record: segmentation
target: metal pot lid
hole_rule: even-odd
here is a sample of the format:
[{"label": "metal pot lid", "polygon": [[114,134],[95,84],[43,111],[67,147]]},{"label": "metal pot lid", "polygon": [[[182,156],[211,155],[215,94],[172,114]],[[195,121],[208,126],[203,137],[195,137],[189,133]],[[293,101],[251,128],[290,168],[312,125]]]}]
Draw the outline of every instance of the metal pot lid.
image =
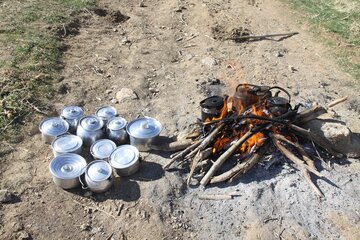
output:
[{"label": "metal pot lid", "polygon": [[83,116],[84,114],[84,112],[82,108],[78,106],[66,106],[63,110],[61,114],[61,116],[65,118],[66,119],[77,119]]},{"label": "metal pot lid", "polygon": [[58,117],[50,117],[52,118],[47,118],[42,121],[39,126],[40,131],[44,134],[52,136],[58,136],[63,134],[67,132],[69,128],[69,124],[65,121],[62,119]]},{"label": "metal pot lid", "polygon": [[139,118],[134,120],[128,124],[127,129],[128,134],[136,138],[151,138],[156,136],[159,135],[162,129],[162,126],[160,122],[153,118],[147,117],[143,117],[145,118]]},{"label": "metal pot lid", "polygon": [[108,158],[112,152],[113,152],[116,147],[116,145],[113,141],[106,139],[102,139],[98,140],[91,145],[90,151],[91,153],[95,158],[102,159]]},{"label": "metal pot lid", "polygon": [[112,168],[111,167],[106,161],[100,160],[96,160],[92,162],[88,164],[88,165],[86,168],[86,174],[89,178],[90,180],[95,181],[102,181],[107,179],[111,176],[112,172]]},{"label": "metal pot lid", "polygon": [[124,128],[125,128],[126,124],[127,123],[125,119],[121,117],[116,117],[112,118],[108,121],[107,126],[108,129],[116,131],[116,130],[120,130]]},{"label": "metal pot lid", "polygon": [[49,169],[52,175],[60,179],[71,179],[79,177],[80,175],[84,173],[86,166],[87,163],[85,159],[81,156],[77,154],[71,153],[65,153],[67,154],[60,155],[56,157],[51,161],[49,165]]},{"label": "metal pot lid", "polygon": [[96,115],[100,118],[104,120],[106,120],[116,116],[117,112],[117,111],[114,107],[110,106],[105,106],[98,108],[96,111]]},{"label": "metal pot lid", "polygon": [[126,168],[129,166],[133,165],[139,158],[139,150],[135,147],[131,145],[122,145],[115,149],[111,155],[110,156],[110,165],[115,168],[119,169]]},{"label": "metal pot lid", "polygon": [[86,116],[82,117],[79,121],[79,125],[84,129],[88,131],[94,131],[98,130],[102,128],[104,124],[102,120],[96,116],[92,116]]},{"label": "metal pot lid", "polygon": [[67,134],[69,135],[63,135],[58,137],[52,142],[51,146],[53,150],[60,153],[65,152],[70,152],[74,151],[78,149],[82,146],[83,142],[81,138],[79,136],[73,135]]}]

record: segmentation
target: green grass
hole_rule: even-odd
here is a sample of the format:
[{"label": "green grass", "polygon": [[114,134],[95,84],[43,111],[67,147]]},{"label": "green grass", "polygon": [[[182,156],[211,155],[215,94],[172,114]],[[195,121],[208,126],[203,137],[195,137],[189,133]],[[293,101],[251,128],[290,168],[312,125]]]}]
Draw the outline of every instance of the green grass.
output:
[{"label": "green grass", "polygon": [[9,135],[8,133],[18,129],[22,124],[26,120],[34,113],[34,107],[44,109],[48,108],[47,104],[53,93],[52,84],[54,80],[59,77],[60,61],[64,44],[60,36],[56,31],[64,24],[68,23],[75,14],[70,14],[95,5],[95,0],[38,0],[16,1],[6,0],[1,3],[6,3],[6,7],[0,9],[0,49],[6,49],[6,52],[1,52],[0,63],[0,139]]},{"label": "green grass", "polygon": [[305,14],[306,20],[312,24],[312,31],[321,37],[323,41],[332,47],[334,55],[341,66],[358,80],[360,80],[360,63],[355,59],[360,59],[360,0],[282,0],[290,5],[295,9],[299,10]]}]

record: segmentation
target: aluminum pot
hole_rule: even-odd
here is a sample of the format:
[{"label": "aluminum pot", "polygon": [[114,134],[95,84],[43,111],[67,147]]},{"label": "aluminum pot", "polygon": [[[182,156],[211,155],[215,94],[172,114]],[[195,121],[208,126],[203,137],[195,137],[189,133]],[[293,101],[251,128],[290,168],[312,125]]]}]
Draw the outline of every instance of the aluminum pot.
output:
[{"label": "aluminum pot", "polygon": [[81,154],[82,152],[82,146],[83,142],[81,138],[78,136],[69,134],[65,134],[58,137],[51,143],[51,145],[55,157],[62,154],[69,153]]},{"label": "aluminum pot", "polygon": [[106,126],[107,121],[116,116],[117,115],[117,111],[114,107],[110,106],[102,106],[96,110],[96,116],[98,116],[103,121]]},{"label": "aluminum pot", "polygon": [[78,106],[66,106],[62,111],[62,112],[60,117],[69,123],[69,131],[73,133],[76,133],[76,129],[78,124],[79,119],[84,116],[84,112],[82,108]]},{"label": "aluminum pot", "polygon": [[115,118],[111,118],[107,123],[106,133],[108,138],[115,142],[118,145],[128,143],[129,137],[127,132],[126,131],[126,123],[127,123],[125,119],[121,117],[113,117]]},{"label": "aluminum pot", "polygon": [[71,153],[67,153],[58,156],[53,159],[52,160],[49,165],[49,169],[52,175],[54,183],[58,186],[64,189],[69,189],[77,187],[80,183],[79,178],[84,172],[87,164],[86,160],[81,156],[77,154]]},{"label": "aluminum pot", "polygon": [[130,137],[130,144],[134,146],[140,151],[147,151],[151,150],[150,146],[155,142],[162,129],[162,126],[160,122],[153,118],[147,117],[143,117],[145,118],[138,118],[130,122],[127,126],[127,131]]},{"label": "aluminum pot", "polygon": [[90,148],[90,152],[94,159],[103,160],[107,160],[116,147],[116,144],[112,141],[108,139],[100,139],[93,143]]},{"label": "aluminum pot", "polygon": [[42,139],[43,139],[45,143],[50,143],[58,136],[65,134],[69,129],[69,125],[67,122],[60,118],[56,117],[50,117],[52,118],[47,118],[42,121],[39,126],[39,130],[41,131],[42,135]]},{"label": "aluminum pot", "polygon": [[96,116],[83,116],[79,121],[76,134],[83,140],[83,144],[86,146],[91,146],[95,141],[100,139],[103,138],[104,133],[104,129],[103,128],[104,124],[102,120]]},{"label": "aluminum pot", "polygon": [[108,190],[111,186],[113,182],[113,178],[112,169],[110,165],[106,161],[100,160],[95,160],[87,165],[85,172],[85,180],[88,187],[91,191],[98,193],[104,192]]},{"label": "aluminum pot", "polygon": [[138,171],[140,163],[139,156],[139,152],[137,148],[133,146],[129,145],[122,145],[114,150],[110,156],[109,162],[111,166],[115,169],[119,176],[128,176],[133,174]]}]

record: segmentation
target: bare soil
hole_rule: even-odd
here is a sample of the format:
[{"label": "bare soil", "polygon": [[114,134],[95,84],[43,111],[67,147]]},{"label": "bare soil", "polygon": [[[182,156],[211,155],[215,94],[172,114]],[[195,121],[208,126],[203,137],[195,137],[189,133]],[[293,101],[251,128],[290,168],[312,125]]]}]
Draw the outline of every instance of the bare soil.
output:
[{"label": "bare soil", "polygon": [[[199,101],[212,94],[232,94],[236,85],[244,82],[285,87],[293,95],[292,104],[300,102],[309,107],[316,102],[324,105],[337,97],[349,96],[349,101],[335,108],[340,118],[355,132],[360,132],[360,85],[349,75],[340,70],[326,48],[308,32],[308,26],[299,20],[298,16],[278,1],[198,1],[192,0],[184,1],[146,0],[141,8],[138,1],[122,1],[100,0],[98,9],[88,9],[78,14],[73,25],[69,24],[64,40],[68,47],[63,58],[63,80],[55,85],[60,91],[53,97],[54,115],[59,113],[64,106],[72,104],[82,105],[88,114],[94,113],[96,108],[102,105],[113,105],[123,117],[129,121],[140,115],[152,116],[163,123],[162,136],[174,136],[188,128],[200,116]],[[186,188],[185,181],[186,173],[179,171],[163,172],[162,167],[169,159],[169,155],[161,152],[142,153],[143,160],[139,172],[128,178],[116,177],[114,185],[107,193],[97,195],[81,189],[65,191],[53,185],[48,166],[53,154],[50,148],[42,142],[37,126],[43,116],[38,116],[24,128],[24,141],[0,144],[9,153],[1,157],[1,189],[9,189],[17,196],[12,203],[0,205],[0,239],[213,239],[360,239],[360,187],[360,162],[355,159],[336,160],[321,152],[324,162],[318,160],[318,168],[331,181],[316,180],[326,197],[319,202],[300,174],[290,163],[278,164],[267,170],[260,164],[233,185],[221,184],[207,188],[204,192],[222,194],[237,191],[240,196],[226,201],[207,201],[197,199],[200,188]],[[234,33],[241,34],[242,29],[255,35],[299,31],[298,35],[283,39],[265,39],[258,41],[237,43],[226,39]],[[127,99],[115,104],[115,95],[123,86],[136,92],[138,99]],[[269,152],[269,156],[283,160],[279,154]],[[308,151],[313,151],[310,144]]]}]

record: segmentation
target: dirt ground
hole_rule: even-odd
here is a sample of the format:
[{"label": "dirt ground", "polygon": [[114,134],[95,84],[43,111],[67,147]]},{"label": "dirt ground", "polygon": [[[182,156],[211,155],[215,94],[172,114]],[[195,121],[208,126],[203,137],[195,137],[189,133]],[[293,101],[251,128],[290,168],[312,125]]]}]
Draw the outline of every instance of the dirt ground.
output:
[{"label": "dirt ground", "polygon": [[[236,85],[245,82],[256,84],[277,85],[289,90],[293,97],[292,104],[300,102],[308,106],[317,102],[324,105],[338,97],[349,96],[349,101],[334,108],[341,118],[355,132],[360,132],[360,85],[349,75],[340,70],[328,49],[308,32],[308,26],[294,13],[279,1],[219,1],[185,1],[145,0],[142,7],[138,1],[100,0],[98,9],[87,9],[79,14],[73,24],[69,25],[64,40],[68,47],[63,58],[63,80],[55,84],[59,92],[53,97],[54,115],[58,114],[65,105],[82,105],[88,114],[94,113],[96,108],[103,105],[113,105],[128,122],[139,115],[152,116],[165,126],[161,134],[165,136],[174,136],[188,128],[200,115],[199,102],[205,97],[215,94],[232,94]],[[177,171],[163,172],[162,165],[169,161],[169,154],[160,152],[141,153],[143,159],[139,172],[128,178],[115,178],[114,186],[106,194],[95,194],[79,189],[64,191],[53,184],[48,166],[53,154],[50,147],[44,144],[37,129],[42,116],[37,116],[25,129],[25,138],[22,142],[1,144],[11,152],[1,158],[1,189],[11,190],[17,196],[12,203],[0,205],[0,239],[7,239],[360,239],[360,179],[360,162],[356,159],[335,160],[323,153],[324,162],[318,161],[318,169],[334,183],[318,179],[317,183],[326,196],[319,202],[299,172],[290,163],[276,164],[267,171],[262,163],[233,185],[224,184],[208,187],[204,192],[221,194],[237,191],[241,195],[232,200],[216,201],[199,200],[196,195],[203,190],[196,188],[187,188],[185,184],[186,173]],[[241,28],[257,34],[299,31],[298,35],[283,39],[237,43],[228,39],[233,31]],[[132,89],[139,99],[128,98],[116,103],[116,93],[124,87]],[[273,157],[282,157],[273,153]]]}]

